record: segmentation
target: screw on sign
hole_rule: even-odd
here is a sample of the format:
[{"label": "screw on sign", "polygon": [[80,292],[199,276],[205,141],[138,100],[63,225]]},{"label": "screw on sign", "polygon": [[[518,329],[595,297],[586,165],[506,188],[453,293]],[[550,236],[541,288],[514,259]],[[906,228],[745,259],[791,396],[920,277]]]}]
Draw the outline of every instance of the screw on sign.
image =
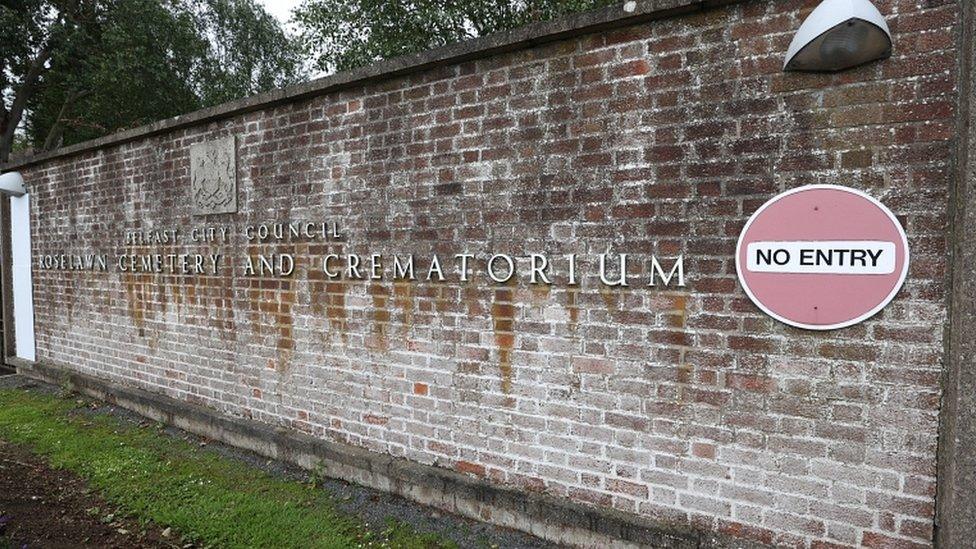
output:
[{"label": "screw on sign", "polygon": [[891,211],[875,199],[860,191],[835,185],[814,185],[795,189],[776,196],[757,210],[748,221],[740,236],[736,253],[736,267],[741,284],[754,303],[773,318],[795,327],[813,330],[839,329],[864,321],[884,308],[895,296],[905,280],[909,262],[909,251],[905,232]]}]

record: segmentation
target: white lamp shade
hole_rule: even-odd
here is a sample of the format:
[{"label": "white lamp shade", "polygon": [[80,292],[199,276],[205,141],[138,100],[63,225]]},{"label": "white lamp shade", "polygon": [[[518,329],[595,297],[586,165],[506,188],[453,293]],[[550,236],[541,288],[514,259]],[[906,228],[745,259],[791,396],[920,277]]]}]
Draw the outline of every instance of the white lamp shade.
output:
[{"label": "white lamp shade", "polygon": [[872,61],[889,57],[892,49],[891,34],[883,16],[869,0],[824,0],[808,17],[797,32],[788,50],[783,70],[795,71],[833,72],[847,69]]},{"label": "white lamp shade", "polygon": [[24,184],[24,180],[19,172],[8,172],[0,175],[0,194],[12,196],[22,196],[27,193]]}]

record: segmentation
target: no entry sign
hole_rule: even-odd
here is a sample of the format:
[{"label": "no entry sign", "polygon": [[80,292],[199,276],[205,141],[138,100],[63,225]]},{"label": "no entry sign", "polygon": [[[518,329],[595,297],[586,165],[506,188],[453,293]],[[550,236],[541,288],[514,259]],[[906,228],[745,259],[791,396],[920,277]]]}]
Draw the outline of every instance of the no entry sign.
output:
[{"label": "no entry sign", "polygon": [[744,227],[737,246],[736,265],[739,279],[746,293],[765,313],[782,322],[800,328],[815,330],[828,330],[847,327],[867,319],[885,307],[894,297],[904,282],[909,265],[909,252],[905,232],[891,211],[875,199],[857,190],[833,185],[815,185],[798,188],[776,196],[757,210]]}]

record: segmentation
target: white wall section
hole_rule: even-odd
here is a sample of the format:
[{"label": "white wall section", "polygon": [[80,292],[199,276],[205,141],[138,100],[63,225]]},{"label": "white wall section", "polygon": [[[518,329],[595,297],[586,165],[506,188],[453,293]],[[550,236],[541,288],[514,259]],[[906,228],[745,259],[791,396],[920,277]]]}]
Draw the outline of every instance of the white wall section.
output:
[{"label": "white wall section", "polygon": [[30,203],[30,194],[19,197],[10,197],[11,251],[15,343],[17,358],[35,361],[34,317],[31,260]]}]

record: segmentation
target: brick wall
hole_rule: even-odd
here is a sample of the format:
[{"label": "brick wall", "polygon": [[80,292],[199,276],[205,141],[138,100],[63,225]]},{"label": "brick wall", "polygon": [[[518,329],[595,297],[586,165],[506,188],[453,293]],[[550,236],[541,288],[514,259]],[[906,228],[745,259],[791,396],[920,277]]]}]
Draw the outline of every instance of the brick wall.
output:
[{"label": "brick wall", "polygon": [[[947,0],[878,0],[896,37],[893,59],[834,76],[781,73],[783,55],[793,33],[816,0],[746,2],[418,72],[22,167],[32,193],[34,254],[221,253],[230,260],[260,253],[294,253],[300,262],[291,278],[245,277],[237,268],[213,277],[35,270],[37,353],[41,361],[219,410],[524,489],[784,546],[927,547],[933,536],[937,428],[946,313],[947,217],[955,96],[957,3]],[[733,255],[738,234],[748,216],[778,191],[815,182],[863,189],[892,208],[907,230],[913,258],[907,283],[888,309],[861,325],[824,334],[787,328],[760,313],[737,284]],[[598,254],[609,251],[685,258],[686,288],[606,288],[590,272],[578,285],[493,284],[481,276],[466,282],[327,280],[317,267],[326,253],[477,254],[476,272],[490,253]],[[250,243],[236,231],[230,243],[125,246],[124,230],[256,224],[290,220],[339,221],[344,240]],[[192,217],[187,199],[190,144],[227,135],[238,136],[239,214]]]}]

